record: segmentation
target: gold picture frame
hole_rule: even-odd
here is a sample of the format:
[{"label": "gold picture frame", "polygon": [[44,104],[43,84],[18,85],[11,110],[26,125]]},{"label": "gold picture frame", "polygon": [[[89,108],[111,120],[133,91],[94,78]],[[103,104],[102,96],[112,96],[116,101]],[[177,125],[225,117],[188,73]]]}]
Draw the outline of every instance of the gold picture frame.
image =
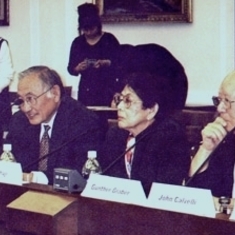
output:
[{"label": "gold picture frame", "polygon": [[192,23],[192,0],[93,0],[93,3],[98,6],[102,22],[112,23],[133,22],[181,22]]},{"label": "gold picture frame", "polygon": [[9,1],[11,0],[0,0],[0,26],[8,26],[9,24]]}]

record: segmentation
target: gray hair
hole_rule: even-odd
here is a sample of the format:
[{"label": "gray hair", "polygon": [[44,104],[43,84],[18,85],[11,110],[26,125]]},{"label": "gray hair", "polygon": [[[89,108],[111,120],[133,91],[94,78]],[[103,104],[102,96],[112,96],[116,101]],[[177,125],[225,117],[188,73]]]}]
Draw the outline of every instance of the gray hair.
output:
[{"label": "gray hair", "polygon": [[25,77],[31,75],[31,74],[38,75],[38,77],[49,89],[49,87],[53,87],[54,85],[58,85],[60,88],[61,93],[61,97],[64,95],[65,91],[64,92],[64,87],[60,76],[56,71],[46,66],[33,66],[19,73],[18,78],[20,80],[21,80]]}]

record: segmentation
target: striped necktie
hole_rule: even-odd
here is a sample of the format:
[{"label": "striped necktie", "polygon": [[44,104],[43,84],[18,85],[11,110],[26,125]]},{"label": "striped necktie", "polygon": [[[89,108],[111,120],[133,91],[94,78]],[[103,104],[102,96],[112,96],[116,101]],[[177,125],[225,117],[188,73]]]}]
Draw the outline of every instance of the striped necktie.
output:
[{"label": "striped necktie", "polygon": [[[44,156],[49,153],[49,137],[48,132],[50,128],[50,126],[48,125],[44,125],[44,133],[41,140],[40,145],[40,152],[39,156],[40,158]],[[46,171],[47,169],[47,157],[39,161],[39,165],[38,167],[39,171]]]},{"label": "striped necktie", "polygon": [[[134,147],[131,149],[127,152],[126,151],[125,158],[125,162],[127,174],[130,179],[131,177],[131,170],[133,158],[134,151]],[[135,145],[135,139],[133,135],[129,135],[127,141],[126,150],[130,148],[134,143]]]}]

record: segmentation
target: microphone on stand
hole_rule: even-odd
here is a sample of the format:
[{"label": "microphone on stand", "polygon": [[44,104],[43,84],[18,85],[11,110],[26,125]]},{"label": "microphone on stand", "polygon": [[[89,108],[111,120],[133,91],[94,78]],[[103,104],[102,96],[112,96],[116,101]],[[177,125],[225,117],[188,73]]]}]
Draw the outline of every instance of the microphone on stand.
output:
[{"label": "microphone on stand", "polygon": [[23,103],[25,101],[23,99],[17,98],[9,105],[8,103],[7,105],[4,103],[0,101],[1,104],[4,104],[5,108],[4,106],[3,110],[1,110],[0,115],[4,114],[8,109],[15,105],[19,105]]},{"label": "microphone on stand", "polygon": [[23,99],[17,98],[17,100],[16,98],[10,106],[11,107],[14,105],[20,105],[25,101]]},{"label": "microphone on stand", "polygon": [[64,143],[57,148],[47,154],[43,155],[45,156],[40,157],[35,160],[31,162],[23,168],[23,171],[27,170],[30,167],[34,165],[47,158],[48,158],[55,153],[59,151],[76,140],[77,139],[88,133],[88,130],[78,135],[73,138],[72,138],[68,141]]},{"label": "microphone on stand", "polygon": [[113,161],[104,169],[103,170],[101,174],[104,174],[106,172],[116,164],[121,158],[125,156],[127,152],[128,152],[136,146],[139,141],[137,142],[136,142],[131,146],[127,149],[121,154],[117,157],[116,157],[114,161]]},{"label": "microphone on stand", "polygon": [[189,179],[185,182],[184,186],[189,186],[190,182],[192,181],[205,165],[205,164],[209,162],[209,161],[213,156],[217,149],[224,143],[225,139],[229,137],[232,133],[233,135],[233,133],[235,129],[235,127],[230,131],[228,133],[222,140],[215,148],[210,154],[202,163],[199,167]]},{"label": "microphone on stand", "polygon": [[[11,109],[11,107],[15,105],[19,105],[23,103],[24,101],[22,99],[19,98],[15,99],[10,105],[8,104],[3,106],[6,106],[2,109],[4,110],[1,110],[0,114],[1,116],[10,109]],[[2,139],[3,142],[6,138],[7,132],[9,130],[4,130],[3,125],[4,125],[2,121],[1,123]]]},{"label": "microphone on stand", "polygon": [[[53,184],[53,189],[67,192],[71,193],[74,192],[82,192],[86,185],[87,181],[83,177],[76,169],[56,168],[54,169]],[[44,159],[49,158],[55,153],[59,151],[69,144],[73,143],[76,140],[82,136],[88,133],[88,130],[78,135],[61,145],[57,148],[45,155],[31,162],[23,168],[23,172],[33,165],[37,164],[38,163]]]},{"label": "microphone on stand", "polygon": [[[53,188],[56,190],[60,190],[70,192],[68,193],[75,192],[81,192],[84,188],[87,182],[81,174],[76,170],[61,168],[55,168],[54,171],[54,177]],[[59,151],[69,144],[73,142],[78,138],[86,134],[87,134],[88,131],[86,131],[73,138],[61,145],[57,148],[45,155],[31,162],[23,168],[23,172],[24,171],[28,170],[31,166],[36,164],[46,158],[50,158],[50,156]],[[103,174],[109,170],[111,168],[129,151],[133,148],[145,137],[150,133],[153,131],[150,131],[145,134],[138,139],[134,144],[127,149],[112,162],[103,170],[101,174]],[[66,177],[66,181],[64,180]]]},{"label": "microphone on stand", "polygon": [[137,140],[136,141],[135,143],[128,148],[121,154],[114,159],[114,161],[113,161],[104,169],[103,170],[101,174],[103,174],[109,170],[111,168],[123,157],[132,149],[145,137],[149,134],[153,132],[151,131],[150,131],[146,133]]},{"label": "microphone on stand", "polygon": [[10,108],[15,105],[19,105],[23,103],[25,101],[23,99],[17,98],[9,105],[4,105],[6,106],[0,113],[2,114],[8,110]]}]

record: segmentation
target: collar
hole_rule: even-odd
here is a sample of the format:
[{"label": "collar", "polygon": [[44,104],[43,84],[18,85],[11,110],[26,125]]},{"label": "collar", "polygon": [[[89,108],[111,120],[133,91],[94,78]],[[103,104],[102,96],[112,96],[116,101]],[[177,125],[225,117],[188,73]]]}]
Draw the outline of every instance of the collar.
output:
[{"label": "collar", "polygon": [[57,112],[55,112],[49,122],[45,123],[46,122],[41,123],[40,138],[41,139],[44,132],[44,125],[49,125],[51,127],[48,132],[49,137],[51,137],[52,129],[54,122]]},{"label": "collar", "polygon": [[143,138],[141,137],[148,134],[148,133],[154,131],[152,130],[156,128],[153,126],[156,126],[156,122],[155,119],[153,123],[152,123],[145,129],[135,137],[137,141],[139,138]]}]

